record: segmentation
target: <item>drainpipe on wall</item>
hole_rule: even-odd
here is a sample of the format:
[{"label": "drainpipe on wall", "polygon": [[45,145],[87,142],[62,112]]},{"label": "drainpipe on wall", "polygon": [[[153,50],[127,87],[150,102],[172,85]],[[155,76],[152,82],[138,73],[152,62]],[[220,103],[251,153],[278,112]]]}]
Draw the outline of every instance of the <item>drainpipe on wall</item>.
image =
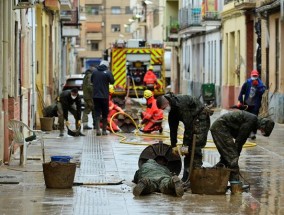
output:
[{"label": "drainpipe on wall", "polygon": [[36,74],[35,65],[35,27],[35,8],[32,8],[31,10],[32,34],[32,66],[31,64],[32,70],[32,80],[31,103],[31,110],[30,108],[31,114],[31,125],[35,130],[36,124],[36,118],[35,120],[36,112],[36,96],[35,88],[36,90],[35,83],[36,83],[35,78]]},{"label": "drainpipe on wall", "polygon": [[0,165],[2,164],[4,155],[4,122],[4,115],[2,102],[3,100],[2,88],[3,78],[3,44],[3,15],[2,10],[3,12],[3,1],[0,1],[0,84],[0,107]]},{"label": "drainpipe on wall", "polygon": [[9,51],[9,27],[8,23],[10,22],[8,14],[9,10],[8,3],[9,5],[10,0],[3,0],[3,13],[2,11],[3,17],[3,71],[3,77],[2,82],[3,86],[2,90],[3,94],[3,101],[4,121],[4,161],[8,161],[9,155],[8,151],[9,147],[9,133],[7,127],[9,114],[8,111],[8,67],[9,57],[8,59]]}]

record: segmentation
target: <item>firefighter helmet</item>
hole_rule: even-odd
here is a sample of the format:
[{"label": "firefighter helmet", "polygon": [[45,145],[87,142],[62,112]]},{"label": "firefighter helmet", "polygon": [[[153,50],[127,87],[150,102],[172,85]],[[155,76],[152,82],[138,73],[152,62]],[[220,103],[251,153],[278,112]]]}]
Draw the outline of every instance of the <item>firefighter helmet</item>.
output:
[{"label": "firefighter helmet", "polygon": [[153,95],[152,91],[148,90],[145,90],[144,93],[144,98],[147,99],[148,99],[153,96]]},{"label": "firefighter helmet", "polygon": [[151,64],[148,69],[149,70],[153,70],[153,66]]},{"label": "firefighter helmet", "polygon": [[113,85],[109,85],[109,93],[112,94],[114,93],[114,86]]}]

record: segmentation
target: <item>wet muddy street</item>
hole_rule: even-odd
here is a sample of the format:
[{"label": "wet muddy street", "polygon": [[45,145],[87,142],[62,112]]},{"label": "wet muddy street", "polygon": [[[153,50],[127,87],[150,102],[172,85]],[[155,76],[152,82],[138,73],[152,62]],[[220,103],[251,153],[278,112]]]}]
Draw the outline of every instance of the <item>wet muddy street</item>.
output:
[{"label": "wet muddy street", "polygon": [[[135,172],[138,168],[138,160],[141,152],[150,144],[161,140],[165,143],[169,143],[167,125],[161,137],[157,132],[154,136],[130,133],[119,136],[112,134],[100,137],[96,137],[93,130],[85,131],[86,137],[72,137],[66,135],[62,138],[58,138],[58,131],[53,131],[45,134],[45,150],[47,161],[54,155],[66,155],[74,157],[71,161],[77,163],[75,182],[88,184],[96,183],[96,185],[88,185],[74,186],[70,189],[47,189],[44,182],[40,146],[35,144],[28,146],[28,161],[25,167],[19,166],[18,153],[14,155],[10,166],[4,165],[0,167],[0,214],[6,215],[31,214],[100,214],[130,215],[143,214],[217,214],[261,214],[266,215],[275,214],[280,215],[284,213],[284,126],[277,123],[269,139],[258,135],[255,141],[248,143],[241,153],[239,164],[241,172],[246,184],[250,184],[250,191],[239,194],[231,194],[229,190],[223,195],[206,195],[192,194],[189,189],[182,198],[156,193],[146,196],[136,197],[131,193],[134,186],[132,180]],[[219,155],[213,143],[209,131],[208,144],[203,151],[205,165],[211,166],[219,161]],[[212,116],[212,121],[219,116],[219,111]]]}]

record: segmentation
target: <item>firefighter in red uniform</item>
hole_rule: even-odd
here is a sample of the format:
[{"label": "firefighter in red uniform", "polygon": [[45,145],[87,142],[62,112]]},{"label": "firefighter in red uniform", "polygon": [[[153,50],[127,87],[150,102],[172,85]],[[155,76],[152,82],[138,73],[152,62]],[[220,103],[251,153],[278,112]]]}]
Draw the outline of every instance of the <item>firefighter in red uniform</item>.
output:
[{"label": "firefighter in red uniform", "polygon": [[153,95],[152,91],[148,90],[145,90],[144,93],[144,97],[147,101],[146,104],[147,106],[146,111],[142,112],[141,115],[142,120],[141,124],[144,125],[143,129],[141,129],[141,131],[146,133],[150,133],[153,131],[159,131],[161,134],[163,130],[162,126],[163,116],[163,111],[162,109],[158,109],[156,104],[156,100]]},{"label": "firefighter in red uniform", "polygon": [[[108,124],[107,128],[109,131],[113,131],[116,132],[120,130],[116,123],[114,118],[116,117],[113,118],[112,122],[110,122],[111,119],[113,115],[117,113],[118,112],[124,113],[124,111],[117,105],[113,102],[112,97],[113,92],[114,94],[114,89],[113,85],[109,85],[109,113],[107,118]],[[111,129],[112,127],[112,130]]]},{"label": "firefighter in red uniform", "polygon": [[144,84],[148,90],[152,90],[153,91],[157,82],[157,78],[154,72],[153,71],[153,67],[154,66],[150,65],[148,71],[145,73],[143,81]]}]

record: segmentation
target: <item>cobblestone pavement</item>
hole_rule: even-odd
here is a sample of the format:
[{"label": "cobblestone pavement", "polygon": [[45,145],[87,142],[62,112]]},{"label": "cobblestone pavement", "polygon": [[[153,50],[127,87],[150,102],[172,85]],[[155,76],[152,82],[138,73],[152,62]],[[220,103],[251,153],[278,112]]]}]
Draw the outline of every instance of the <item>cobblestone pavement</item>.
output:
[{"label": "cobblestone pavement", "polygon": [[[77,163],[75,182],[90,183],[97,183],[97,185],[74,186],[70,189],[46,189],[42,169],[41,151],[39,144],[31,144],[28,149],[28,161],[25,167],[19,166],[18,153],[14,155],[10,166],[4,165],[0,167],[0,214],[14,215],[19,214],[97,214],[101,215],[106,214],[128,215],[145,214],[256,214],[284,214],[284,150],[284,125],[277,124],[271,136],[267,139],[257,134],[256,146],[249,145],[243,149],[240,160],[240,166],[242,174],[251,187],[250,191],[236,195],[232,195],[229,190],[225,195],[204,195],[192,194],[190,190],[181,198],[164,195],[159,193],[138,197],[134,197],[132,193],[133,184],[132,182],[133,176],[138,167],[139,155],[147,145],[156,142],[160,139],[157,135],[153,137],[135,135],[134,133],[124,134],[126,138],[121,144],[121,137],[113,134],[106,136],[96,137],[93,130],[88,130],[85,137],[72,137],[67,135],[62,138],[58,138],[58,131],[53,131],[45,134],[45,150],[48,161],[52,155],[68,155],[74,158],[70,161]],[[204,150],[204,160],[206,164],[212,165],[218,161],[219,156],[209,133],[207,146]],[[104,185],[108,183],[119,183],[122,179],[124,183],[117,185]],[[219,115],[218,111],[212,117],[212,121]],[[168,138],[163,138],[164,143],[169,143]],[[170,135],[165,128],[164,136]],[[9,182],[19,182],[19,184],[9,184]]]}]

